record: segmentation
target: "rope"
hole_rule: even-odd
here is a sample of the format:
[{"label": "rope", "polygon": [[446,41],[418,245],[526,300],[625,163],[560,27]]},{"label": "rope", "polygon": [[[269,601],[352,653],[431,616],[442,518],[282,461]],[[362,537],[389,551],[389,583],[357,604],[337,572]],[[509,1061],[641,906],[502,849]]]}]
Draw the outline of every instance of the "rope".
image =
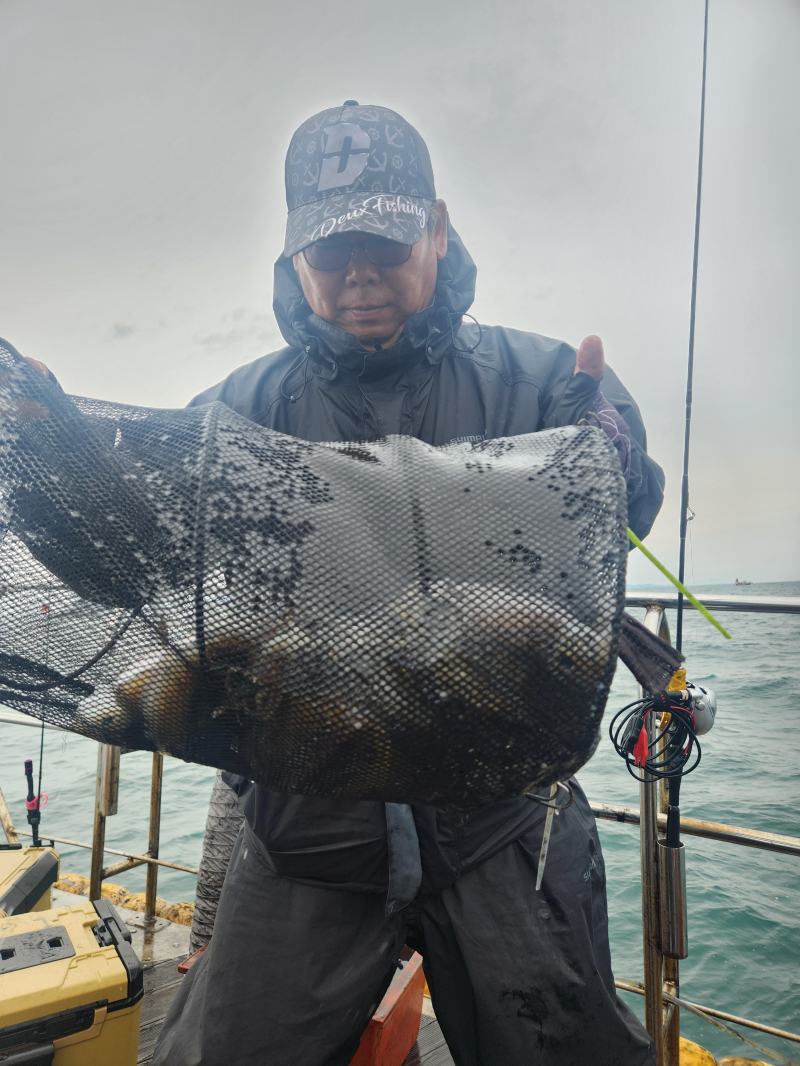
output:
[{"label": "rope", "polygon": [[708,1014],[697,1006],[670,994],[662,991],[662,998],[666,1001],[675,1005],[701,1018],[730,1035],[747,1044],[760,1052],[771,1057],[788,1066],[800,1066],[798,1060],[792,1059],[755,1041]]}]

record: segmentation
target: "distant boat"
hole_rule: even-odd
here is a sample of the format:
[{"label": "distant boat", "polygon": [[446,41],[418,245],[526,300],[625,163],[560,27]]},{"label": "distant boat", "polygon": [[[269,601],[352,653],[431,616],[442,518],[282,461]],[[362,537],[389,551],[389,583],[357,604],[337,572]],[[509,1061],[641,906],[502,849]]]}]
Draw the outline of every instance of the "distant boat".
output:
[{"label": "distant boat", "polygon": [[748,586],[752,584],[750,581],[744,580],[739,581],[738,577],[735,581],[735,586]]}]

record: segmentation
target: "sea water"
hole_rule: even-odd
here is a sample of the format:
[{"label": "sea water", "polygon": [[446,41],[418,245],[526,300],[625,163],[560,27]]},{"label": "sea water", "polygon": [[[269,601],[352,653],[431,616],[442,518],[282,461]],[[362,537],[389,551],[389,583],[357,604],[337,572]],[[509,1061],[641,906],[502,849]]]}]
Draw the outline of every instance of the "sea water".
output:
[{"label": "sea water", "polygon": [[[690,679],[716,690],[719,708],[714,730],[704,738],[700,767],[685,780],[680,795],[683,815],[800,837],[800,789],[800,616],[725,613],[720,619],[733,637],[728,642],[694,610],[685,615],[684,646]],[[800,1026],[800,858],[686,836],[689,933],[689,957],[680,964],[682,997],[798,1033]],[[92,838],[97,744],[75,735],[45,730],[42,792],[50,796],[42,814],[42,833],[88,843]],[[601,821],[600,831],[606,862],[613,965],[618,977],[642,979],[640,864],[637,827]],[[160,856],[194,868],[199,861],[213,770],[166,757],[164,765]],[[147,849],[152,755],[132,752],[122,756],[118,814],[107,821],[106,845],[121,851],[141,853]],[[38,773],[40,730],[0,722],[0,783],[17,827],[25,827],[23,759],[32,757]],[[597,753],[578,776],[590,800],[638,808],[638,786],[611,747],[605,727]],[[682,1012],[681,1032],[715,1053],[760,1057],[701,1020]],[[160,867],[157,894],[168,901],[193,900],[196,879],[192,875]],[[697,594],[800,595],[800,582],[754,585],[738,590],[730,586],[698,587]],[[620,665],[609,700],[606,718],[637,696],[633,677]],[[60,844],[61,870],[89,875],[90,852]],[[113,878],[131,891],[144,890],[145,873],[142,867]],[[743,1032],[797,1059],[797,1046],[749,1030]],[[642,998],[628,993],[623,997],[642,1017]]]}]

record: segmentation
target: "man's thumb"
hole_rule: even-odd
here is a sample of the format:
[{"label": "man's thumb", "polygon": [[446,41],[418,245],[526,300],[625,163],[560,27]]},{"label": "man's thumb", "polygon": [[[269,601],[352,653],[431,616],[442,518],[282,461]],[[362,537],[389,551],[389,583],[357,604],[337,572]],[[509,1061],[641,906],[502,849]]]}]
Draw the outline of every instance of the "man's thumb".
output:
[{"label": "man's thumb", "polygon": [[601,339],[591,334],[583,340],[577,352],[575,373],[582,372],[599,381],[603,375],[605,367],[604,351]]},{"label": "man's thumb", "polygon": [[45,364],[40,361],[30,357],[25,357],[26,361],[47,378],[51,376],[49,368]]}]

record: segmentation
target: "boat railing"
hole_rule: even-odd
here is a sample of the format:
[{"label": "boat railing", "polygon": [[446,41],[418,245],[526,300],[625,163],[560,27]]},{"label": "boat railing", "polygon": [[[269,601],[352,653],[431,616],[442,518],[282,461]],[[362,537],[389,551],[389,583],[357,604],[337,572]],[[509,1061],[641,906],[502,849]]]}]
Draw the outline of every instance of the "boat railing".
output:
[{"label": "boat railing", "polygon": [[[702,599],[703,605],[711,611],[780,614],[800,614],[800,596],[767,597],[738,595],[728,596],[704,596]],[[660,593],[637,592],[626,595],[626,607],[673,609],[677,607],[679,597],[677,593]],[[695,610],[693,606],[685,597],[683,605],[685,610]]]},{"label": "boat railing", "polygon": [[[657,1066],[679,1066],[679,1011],[673,1008],[680,997],[679,960],[665,955],[662,949],[662,905],[659,888],[659,841],[666,826],[667,790],[656,781],[640,783],[640,810],[594,802],[591,806],[597,818],[607,821],[639,826],[641,856],[644,982],[617,979],[617,988],[645,996],[645,1024],[656,1045]],[[105,879],[146,864],[145,924],[155,922],[158,872],[160,866],[197,875],[196,868],[160,859],[159,853],[163,774],[163,754],[153,753],[152,762],[148,847],[139,854],[112,849],[105,845],[106,819],[117,813],[120,763],[123,750],[116,746],[99,744],[93,836],[92,844],[46,835],[48,841],[91,850],[90,898],[98,899]],[[800,839],[721,823],[681,817],[681,834],[800,857]],[[763,597],[735,595],[703,598],[706,606],[713,611],[739,611],[751,613],[800,614],[800,597]],[[645,625],[666,639],[670,639],[666,611],[677,607],[677,594],[639,592],[626,596],[626,606],[645,608]],[[713,1024],[731,1023],[800,1043],[800,1035],[680,999],[680,1006],[700,1014]],[[0,791],[0,822],[10,843],[16,843],[18,836],[30,837],[30,833],[15,829]],[[10,713],[1,713],[0,719],[40,727],[35,719]],[[109,866],[102,865],[106,854],[121,856],[122,860]],[[648,717],[651,741],[656,734],[656,724]]]},{"label": "boat railing", "polygon": [[[666,782],[655,780],[640,782],[640,808],[639,812],[602,804],[592,804],[596,817],[622,823],[639,824],[642,885],[643,953],[644,982],[617,981],[618,987],[643,994],[645,1001],[645,1025],[655,1045],[657,1066],[679,1066],[680,1015],[673,1002],[680,996],[679,959],[664,953],[661,937],[675,917],[660,896],[661,875],[660,860],[663,849],[659,847],[666,824],[668,801]],[[800,839],[682,817],[681,832],[736,844],[800,856]],[[703,597],[709,610],[800,614],[800,597],[758,597],[732,596]],[[668,641],[670,636],[666,612],[678,604],[677,594],[647,593],[626,596],[626,607],[645,607],[644,626]],[[800,1036],[716,1011],[710,1017],[724,1018],[757,1030],[800,1042]],[[653,743],[659,727],[651,714],[647,719],[648,743]],[[691,604],[685,601],[684,606],[691,609]]]}]

